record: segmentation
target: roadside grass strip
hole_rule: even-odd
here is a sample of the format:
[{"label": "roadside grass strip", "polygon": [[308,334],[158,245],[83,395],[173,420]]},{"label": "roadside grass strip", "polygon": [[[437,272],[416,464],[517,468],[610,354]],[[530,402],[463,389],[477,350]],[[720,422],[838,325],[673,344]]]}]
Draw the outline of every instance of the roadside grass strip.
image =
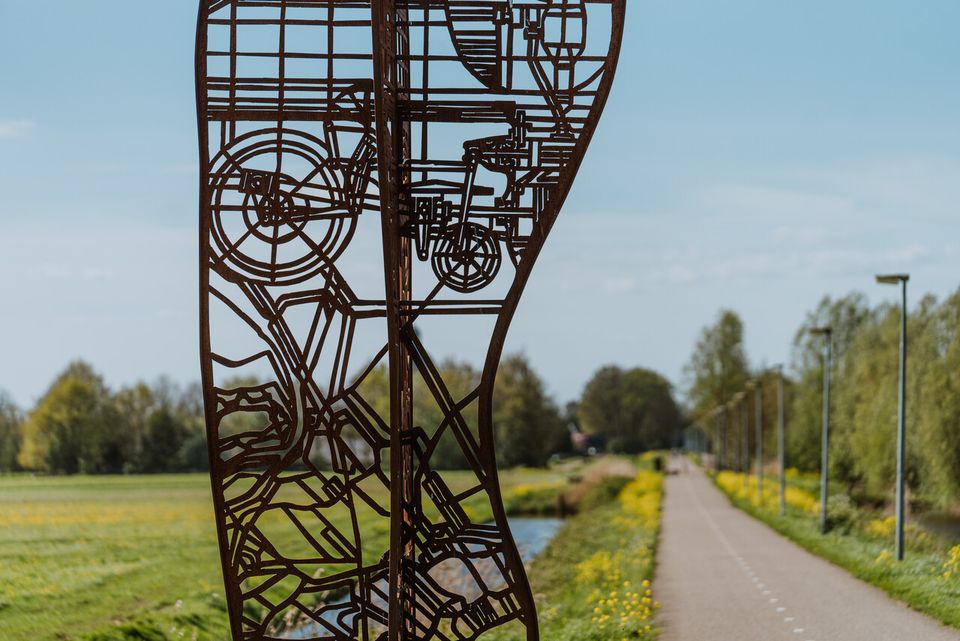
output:
[{"label": "roadside grass strip", "polygon": [[816,489],[808,475],[789,475],[786,492],[787,514],[779,515],[779,483],[772,479],[765,479],[761,493],[757,493],[757,480],[753,475],[745,479],[742,473],[725,471],[711,475],[717,487],[726,494],[732,504],[808,550],[845,569],[858,578],[874,585],[911,607],[960,630],[960,545],[953,546],[910,523],[905,530],[906,553],[904,562],[896,562],[894,554],[895,519],[856,507],[845,494],[832,493],[828,501],[828,534],[822,535],[819,529],[820,502],[815,493]]},{"label": "roadside grass strip", "polygon": [[[569,519],[546,549],[531,565],[530,576],[538,606],[541,638],[553,641],[651,641],[658,635],[653,620],[659,605],[654,599],[651,585],[660,519],[663,489],[663,476],[653,471],[643,470],[632,479],[606,479],[582,502],[583,508],[577,515]],[[517,630],[495,632],[483,638],[493,641],[519,641],[526,638]]]}]

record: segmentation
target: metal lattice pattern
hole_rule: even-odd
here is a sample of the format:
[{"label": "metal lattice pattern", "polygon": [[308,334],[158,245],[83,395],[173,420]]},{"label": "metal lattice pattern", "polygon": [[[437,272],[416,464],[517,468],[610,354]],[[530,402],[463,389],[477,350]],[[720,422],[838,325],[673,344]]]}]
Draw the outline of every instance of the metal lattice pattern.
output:
[{"label": "metal lattice pattern", "polygon": [[[492,388],[505,334],[530,271],[572,182],[609,91],[622,33],[625,0],[205,0],[200,9],[197,61],[201,164],[203,365],[213,480],[222,558],[234,639],[302,638],[340,640],[471,639],[511,621],[526,627],[528,639],[537,638],[535,605],[499,498],[491,421]],[[440,328],[489,345],[481,382],[474,390],[455,392],[432,358],[428,330]],[[430,463],[443,442],[454,442],[474,477],[455,488]],[[413,425],[413,371],[443,419],[434,425]],[[488,500],[493,522],[475,523],[466,501]],[[389,373],[388,408],[371,391],[382,371]]]}]

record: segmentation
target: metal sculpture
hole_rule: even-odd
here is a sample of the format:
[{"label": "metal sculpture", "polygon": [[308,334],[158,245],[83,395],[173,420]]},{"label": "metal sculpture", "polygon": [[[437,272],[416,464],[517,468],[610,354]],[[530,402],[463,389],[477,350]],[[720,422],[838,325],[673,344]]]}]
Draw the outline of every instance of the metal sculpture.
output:
[{"label": "metal sculpture", "polygon": [[[534,601],[500,500],[491,421],[492,388],[506,333],[531,269],[573,181],[610,90],[622,35],[625,0],[202,0],[198,24],[197,81],[201,168],[201,306],[203,378],[217,524],[233,637],[238,640],[301,638],[340,640],[474,639],[508,621],[525,627],[528,639],[538,639]],[[480,384],[465,395],[454,395],[432,358],[423,329],[443,325],[470,332],[465,341],[490,340]],[[476,480],[467,487],[451,487],[430,462],[440,440],[454,438]],[[444,416],[438,425],[413,424],[413,371],[424,377],[426,393]],[[380,367],[389,371],[389,408],[375,406],[366,390]],[[464,503],[480,497],[489,502],[493,522],[475,523]],[[369,287],[370,264],[383,270],[377,287]],[[381,348],[363,351],[373,335]]]}]

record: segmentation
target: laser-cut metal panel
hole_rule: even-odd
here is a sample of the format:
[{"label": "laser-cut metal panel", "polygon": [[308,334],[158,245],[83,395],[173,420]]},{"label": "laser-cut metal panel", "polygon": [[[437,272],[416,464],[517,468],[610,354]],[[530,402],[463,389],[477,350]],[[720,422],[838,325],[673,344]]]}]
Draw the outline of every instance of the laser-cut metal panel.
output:
[{"label": "laser-cut metal panel", "polygon": [[[507,622],[526,627],[528,639],[538,638],[534,601],[500,499],[490,417],[493,383],[507,329],[537,255],[575,176],[610,88],[622,34],[625,0],[207,0],[201,4],[198,32],[197,79],[201,158],[201,268],[202,356],[214,499],[234,639],[473,639]],[[489,346],[481,380],[475,388],[457,394],[434,360],[433,336],[454,335]],[[454,442],[474,480],[455,487],[430,464],[437,447]],[[423,392],[444,418],[436,425],[413,424],[413,371],[423,376]],[[486,500],[495,520],[476,523],[466,502]],[[374,393],[386,371],[389,389]]]}]

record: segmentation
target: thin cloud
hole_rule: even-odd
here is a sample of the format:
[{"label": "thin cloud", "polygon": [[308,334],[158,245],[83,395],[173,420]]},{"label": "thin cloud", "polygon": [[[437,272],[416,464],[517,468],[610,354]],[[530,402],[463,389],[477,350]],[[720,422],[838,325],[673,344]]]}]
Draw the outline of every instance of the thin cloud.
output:
[{"label": "thin cloud", "polygon": [[856,200],[846,195],[837,195],[821,190],[779,187],[759,184],[728,184],[709,187],[696,194],[693,204],[701,211],[708,212],[711,217],[728,224],[763,223],[779,220],[798,221],[808,221],[813,217],[849,217],[856,213]]},{"label": "thin cloud", "polygon": [[28,274],[39,281],[59,283],[91,283],[109,278],[111,274],[110,270],[100,266],[92,265],[79,265],[71,263],[51,262],[45,262],[34,265]]},{"label": "thin cloud", "polygon": [[32,120],[18,119],[0,119],[0,139],[10,139],[20,137],[27,134],[36,127],[36,123]]},{"label": "thin cloud", "polygon": [[632,291],[637,288],[637,283],[635,279],[628,277],[622,277],[618,278],[608,278],[603,281],[603,286],[606,291],[617,293],[624,293]]}]

